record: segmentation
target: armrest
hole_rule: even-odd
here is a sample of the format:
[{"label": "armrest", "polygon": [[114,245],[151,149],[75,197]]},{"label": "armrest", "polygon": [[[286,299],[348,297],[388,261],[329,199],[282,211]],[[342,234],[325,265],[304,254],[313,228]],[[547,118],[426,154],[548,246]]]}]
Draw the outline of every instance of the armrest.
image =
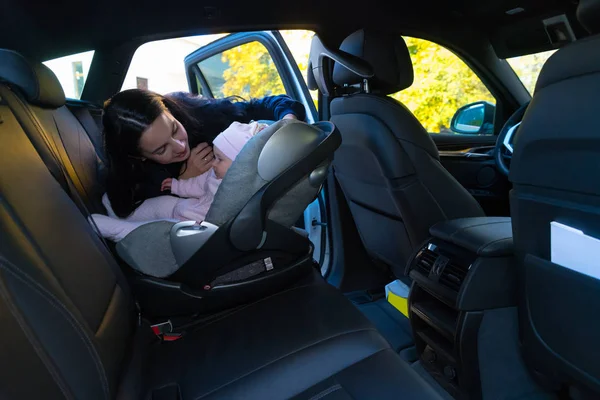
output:
[{"label": "armrest", "polygon": [[485,257],[494,257],[509,256],[513,254],[513,244],[511,219],[508,217],[477,217],[475,218],[466,218],[444,221],[436,224],[430,228],[430,234],[434,237],[453,244],[470,251],[478,256]]}]

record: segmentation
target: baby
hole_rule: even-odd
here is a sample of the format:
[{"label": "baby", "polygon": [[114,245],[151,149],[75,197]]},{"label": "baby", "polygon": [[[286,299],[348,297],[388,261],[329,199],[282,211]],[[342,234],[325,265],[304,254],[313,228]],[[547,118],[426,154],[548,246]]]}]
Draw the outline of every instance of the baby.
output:
[{"label": "baby", "polygon": [[141,225],[159,220],[168,220],[176,222],[192,220],[199,222],[203,221],[212,203],[216,192],[227,171],[246,143],[255,135],[268,125],[255,122],[248,124],[234,122],[213,140],[213,149],[215,158],[211,169],[205,173],[195,177],[182,180],[174,178],[169,178],[164,180],[161,187],[163,191],[169,190],[179,197],[169,196],[162,196],[145,200],[129,217],[122,219],[116,217],[105,193],[102,200],[109,216],[93,213],[91,217],[98,228],[102,236],[114,242],[120,241],[132,231]]}]

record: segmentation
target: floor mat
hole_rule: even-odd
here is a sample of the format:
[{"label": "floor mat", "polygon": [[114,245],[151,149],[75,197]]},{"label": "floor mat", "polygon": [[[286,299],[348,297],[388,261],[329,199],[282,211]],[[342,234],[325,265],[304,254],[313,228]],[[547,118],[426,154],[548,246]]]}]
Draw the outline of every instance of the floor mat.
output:
[{"label": "floor mat", "polygon": [[383,297],[375,300],[367,293],[352,293],[347,296],[356,306],[376,327],[382,335],[387,339],[391,346],[398,352],[409,347],[413,346],[414,342],[410,325],[408,318],[397,310]]}]

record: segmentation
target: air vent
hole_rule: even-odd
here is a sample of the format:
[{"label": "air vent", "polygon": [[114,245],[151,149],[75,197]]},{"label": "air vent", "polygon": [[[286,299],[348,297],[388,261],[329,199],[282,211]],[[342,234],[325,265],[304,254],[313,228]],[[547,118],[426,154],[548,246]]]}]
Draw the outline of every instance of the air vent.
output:
[{"label": "air vent", "polygon": [[464,266],[450,260],[442,271],[439,278],[439,283],[457,292],[459,291],[461,286],[467,275],[470,266]]},{"label": "air vent", "polygon": [[438,257],[438,254],[434,253],[435,245],[429,245],[423,249],[416,257],[415,270],[426,276],[428,276],[434,265]]}]

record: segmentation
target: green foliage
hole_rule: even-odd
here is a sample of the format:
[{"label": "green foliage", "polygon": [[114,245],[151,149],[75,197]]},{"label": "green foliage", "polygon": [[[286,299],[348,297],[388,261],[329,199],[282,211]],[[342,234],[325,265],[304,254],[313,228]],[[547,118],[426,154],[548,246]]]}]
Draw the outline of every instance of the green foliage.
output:
[{"label": "green foliage", "polygon": [[495,99],[475,74],[458,56],[441,46],[429,41],[407,37],[405,39],[411,55],[414,69],[414,82],[411,87],[390,96],[404,104],[430,133],[449,132],[450,121],[457,109],[472,102],[484,100],[495,103]]},{"label": "green foliage", "polygon": [[537,80],[543,66],[547,60],[557,50],[552,50],[544,52],[508,59],[507,60],[510,65],[519,77],[530,94],[533,94]]},{"label": "green foliage", "polygon": [[261,43],[254,41],[223,52],[221,61],[230,67],[223,72],[224,83],[221,90],[224,96],[240,96],[246,98],[257,98],[285,93],[285,91],[282,81],[275,65],[270,55],[265,47]]},{"label": "green foliage", "polygon": [[[448,132],[452,117],[459,108],[470,103],[484,100],[495,104],[495,99],[478,77],[458,56],[438,44],[417,38],[405,37],[411,56],[414,69],[414,84],[409,88],[391,95],[406,106],[430,133]],[[227,66],[223,72],[222,95],[227,96],[237,95],[247,98],[254,98],[285,93],[284,87],[275,65],[266,48],[258,42],[251,42],[224,52],[221,57],[221,62]],[[305,79],[308,65],[308,56],[313,32],[302,30],[290,30],[281,32]],[[552,52],[508,60],[531,92],[541,67]],[[312,90],[311,94],[316,105],[317,92]]]}]

